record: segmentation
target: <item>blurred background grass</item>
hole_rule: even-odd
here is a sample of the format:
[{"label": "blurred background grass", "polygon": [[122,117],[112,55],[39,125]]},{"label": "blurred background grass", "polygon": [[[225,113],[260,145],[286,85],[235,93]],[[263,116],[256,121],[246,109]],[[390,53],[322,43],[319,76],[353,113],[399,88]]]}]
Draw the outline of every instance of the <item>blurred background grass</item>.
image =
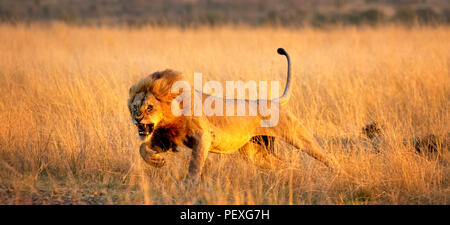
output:
[{"label": "blurred background grass", "polygon": [[154,0],[147,1],[141,0],[129,0],[125,1],[115,0],[1,0],[0,4],[0,21],[12,23],[23,22],[36,22],[61,21],[72,24],[141,26],[146,25],[175,26],[188,27],[205,25],[212,26],[227,24],[245,24],[253,26],[290,26],[297,27],[306,26],[325,27],[337,25],[377,26],[388,23],[404,24],[408,26],[420,24],[427,25],[446,24],[450,23],[450,2],[446,0],[284,0],[280,1],[262,0]]}]

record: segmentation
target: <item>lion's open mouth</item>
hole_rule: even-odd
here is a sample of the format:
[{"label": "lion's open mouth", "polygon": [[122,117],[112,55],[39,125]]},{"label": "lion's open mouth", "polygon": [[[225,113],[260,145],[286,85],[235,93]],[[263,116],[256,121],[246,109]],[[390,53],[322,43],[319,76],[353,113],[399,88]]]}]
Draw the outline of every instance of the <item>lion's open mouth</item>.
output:
[{"label": "lion's open mouth", "polygon": [[139,124],[137,125],[138,129],[139,136],[146,136],[150,135],[153,132],[154,126],[153,122],[152,124]]}]

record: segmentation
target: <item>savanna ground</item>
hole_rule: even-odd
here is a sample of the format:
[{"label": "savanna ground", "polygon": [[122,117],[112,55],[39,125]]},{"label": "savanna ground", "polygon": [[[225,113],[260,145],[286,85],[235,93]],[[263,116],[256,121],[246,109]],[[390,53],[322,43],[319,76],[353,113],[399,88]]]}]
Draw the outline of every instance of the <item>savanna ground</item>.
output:
[{"label": "savanna ground", "polygon": [[[424,27],[334,28],[329,30],[231,27],[186,29],[149,27],[137,28],[78,27],[59,24],[47,25],[3,25],[0,30],[0,204],[450,204],[450,157],[447,149],[440,149],[441,154],[430,156],[417,154],[412,146],[403,144],[404,139],[426,134],[445,135],[449,133],[450,79],[450,29],[446,27]],[[364,125],[374,121],[381,125],[386,143],[377,151],[365,145],[347,146],[336,144],[323,144],[324,150],[338,161],[349,176],[334,173],[306,155],[280,142],[276,142],[276,149],[288,164],[288,168],[261,169],[248,163],[239,154],[223,155],[210,154],[199,185],[188,190],[182,181],[187,172],[189,152],[181,152],[170,156],[169,164],[160,169],[147,166],[138,153],[139,142],[136,128],[132,125],[126,103],[129,87],[140,78],[157,70],[172,68],[190,76],[195,72],[202,72],[205,80],[279,80],[284,86],[286,61],[274,51],[282,46],[290,53],[293,63],[293,95],[287,109],[293,111],[309,130],[322,140],[331,140],[337,137],[359,138]]]}]

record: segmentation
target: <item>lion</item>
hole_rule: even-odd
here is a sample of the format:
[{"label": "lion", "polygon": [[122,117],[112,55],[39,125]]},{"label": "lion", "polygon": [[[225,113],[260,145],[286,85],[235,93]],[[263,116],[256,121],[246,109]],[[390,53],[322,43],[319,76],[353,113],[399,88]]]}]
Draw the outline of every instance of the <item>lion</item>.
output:
[{"label": "lion", "polygon": [[[261,121],[268,117],[259,113],[255,116],[208,116],[204,115],[194,116],[176,115],[171,106],[179,95],[170,91],[175,82],[184,80],[182,74],[170,69],[153,73],[139,81],[130,88],[128,106],[132,121],[137,128],[139,136],[143,142],[140,147],[140,153],[145,162],[153,166],[160,167],[166,162],[161,154],[168,151],[177,151],[181,147],[186,147],[192,150],[188,171],[188,178],[197,181],[200,177],[208,152],[224,154],[232,153],[238,150],[252,160],[254,153],[253,149],[269,149],[262,156],[272,162],[278,161],[277,157],[271,157],[270,148],[251,148],[252,145],[266,146],[275,139],[283,140],[306,153],[330,168],[334,168],[336,164],[331,158],[325,155],[313,136],[298,120],[292,113],[280,109],[289,101],[291,90],[291,63],[289,55],[283,48],[278,48],[277,53],[286,57],[287,61],[287,82],[283,93],[281,97],[268,100],[270,104],[279,104],[278,110],[279,120],[276,126],[261,127]],[[203,101],[212,95],[191,91],[192,98],[199,97]],[[236,99],[215,98],[224,104],[230,103],[234,104]],[[259,101],[254,104],[249,104],[250,100],[245,99],[246,107],[258,107]]]}]

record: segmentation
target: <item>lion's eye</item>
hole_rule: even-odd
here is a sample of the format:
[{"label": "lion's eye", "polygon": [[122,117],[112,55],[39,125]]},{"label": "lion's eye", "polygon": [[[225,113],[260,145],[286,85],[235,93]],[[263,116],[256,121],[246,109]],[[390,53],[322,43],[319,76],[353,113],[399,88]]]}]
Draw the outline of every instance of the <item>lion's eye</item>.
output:
[{"label": "lion's eye", "polygon": [[148,111],[150,111],[154,108],[153,107],[152,105],[148,105],[147,108]]}]

